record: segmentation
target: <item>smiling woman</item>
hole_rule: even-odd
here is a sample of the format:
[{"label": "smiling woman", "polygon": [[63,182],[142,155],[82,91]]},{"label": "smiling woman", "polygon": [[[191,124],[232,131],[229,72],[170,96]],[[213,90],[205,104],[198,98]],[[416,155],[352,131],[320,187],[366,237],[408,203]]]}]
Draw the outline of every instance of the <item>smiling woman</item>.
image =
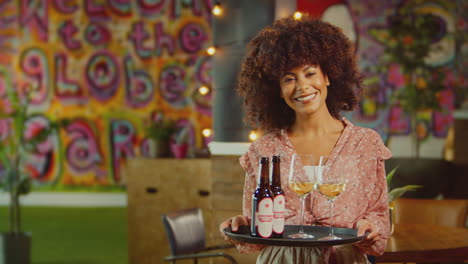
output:
[{"label": "smiling woman", "polygon": [[324,173],[322,179],[340,180],[340,184],[346,184],[346,190],[332,207],[328,206],[327,199],[316,192],[309,193],[304,205],[294,193],[285,177],[280,181],[286,198],[285,225],[298,225],[305,214],[305,225],[330,226],[358,229],[358,236],[368,233],[363,241],[357,244],[334,247],[299,248],[295,247],[269,246],[233,242],[242,253],[261,251],[256,263],[367,263],[366,254],[379,255],[383,253],[390,232],[384,162],[391,154],[375,131],[355,126],[340,115],[341,111],[350,111],[356,107],[362,89],[360,77],[352,44],[338,27],[305,15],[298,20],[291,17],[279,20],[261,31],[250,41],[248,52],[243,62],[239,77],[238,91],[244,99],[246,118],[253,127],[263,131],[263,136],[252,143],[248,151],[240,159],[240,164],[246,173],[244,188],[243,215],[235,216],[220,224],[220,230],[230,226],[235,233],[241,225],[250,225],[254,206],[252,194],[255,189],[259,172],[258,162],[260,158],[280,155],[283,163],[280,175],[289,175],[293,156],[298,155],[311,155],[315,157],[329,157],[324,165],[328,168]]}]

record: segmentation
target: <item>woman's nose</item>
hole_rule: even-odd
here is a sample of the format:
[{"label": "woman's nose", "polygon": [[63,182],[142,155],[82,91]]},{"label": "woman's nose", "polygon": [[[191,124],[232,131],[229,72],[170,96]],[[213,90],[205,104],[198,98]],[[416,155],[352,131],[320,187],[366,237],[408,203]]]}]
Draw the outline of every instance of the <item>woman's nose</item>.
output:
[{"label": "woman's nose", "polygon": [[307,84],[304,79],[303,81],[302,78],[298,78],[296,82],[296,89],[300,91],[303,91],[307,89]]}]

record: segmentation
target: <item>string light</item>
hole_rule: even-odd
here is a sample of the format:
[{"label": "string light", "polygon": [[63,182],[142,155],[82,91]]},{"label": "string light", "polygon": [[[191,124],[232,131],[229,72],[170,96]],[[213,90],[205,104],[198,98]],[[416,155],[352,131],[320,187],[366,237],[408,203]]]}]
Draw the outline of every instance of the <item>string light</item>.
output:
[{"label": "string light", "polygon": [[255,141],[258,137],[257,133],[253,130],[252,130],[249,135],[249,138],[251,141]]},{"label": "string light", "polygon": [[198,90],[198,91],[201,95],[205,95],[209,93],[210,89],[206,86],[201,86]]},{"label": "string light", "polygon": [[212,133],[212,130],[210,128],[206,128],[202,130],[202,135],[206,138],[210,137]]},{"label": "string light", "polygon": [[213,46],[209,46],[211,47],[208,47],[206,51],[208,55],[214,55],[216,51],[216,48]]},{"label": "string light", "polygon": [[220,2],[219,1],[215,1],[215,4],[212,9],[212,14],[216,16],[220,16],[222,15],[224,10],[223,9],[221,6]]},{"label": "string light", "polygon": [[298,11],[296,11],[293,16],[295,18],[293,19],[300,20],[302,17],[302,13]]}]

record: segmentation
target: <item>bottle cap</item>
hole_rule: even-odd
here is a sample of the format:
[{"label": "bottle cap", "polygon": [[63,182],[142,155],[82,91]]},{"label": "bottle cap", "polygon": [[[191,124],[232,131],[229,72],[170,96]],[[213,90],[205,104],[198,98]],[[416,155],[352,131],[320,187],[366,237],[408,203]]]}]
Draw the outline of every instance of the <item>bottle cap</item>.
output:
[{"label": "bottle cap", "polygon": [[276,155],[272,156],[272,162],[280,162],[280,156],[279,155]]},{"label": "bottle cap", "polygon": [[261,162],[260,160],[261,164],[266,164],[264,163],[268,164],[269,162],[269,158],[267,157],[261,157]]}]

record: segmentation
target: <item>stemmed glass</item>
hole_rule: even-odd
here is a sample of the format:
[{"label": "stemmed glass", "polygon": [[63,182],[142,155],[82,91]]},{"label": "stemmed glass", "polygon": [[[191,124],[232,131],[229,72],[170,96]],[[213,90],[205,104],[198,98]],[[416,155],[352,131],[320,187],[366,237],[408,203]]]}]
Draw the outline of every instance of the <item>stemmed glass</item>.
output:
[{"label": "stemmed glass", "polygon": [[294,238],[314,238],[313,235],[304,233],[303,229],[304,213],[304,208],[305,200],[306,196],[316,188],[317,180],[317,171],[313,165],[315,161],[314,156],[309,154],[293,154],[291,161],[289,175],[288,180],[288,184],[289,188],[295,192],[299,197],[301,202],[300,209],[301,213],[300,228],[299,232],[295,234],[289,235],[289,237]]},{"label": "stemmed glass", "polygon": [[320,193],[326,197],[330,205],[330,228],[329,235],[325,237],[320,238],[320,240],[337,240],[342,239],[334,234],[333,225],[333,216],[334,202],[339,195],[345,191],[345,183],[344,178],[345,178],[343,173],[347,168],[346,164],[341,160],[337,159],[336,164],[334,165],[336,169],[334,173],[330,173],[329,164],[326,163],[327,157],[321,157],[321,161],[319,165],[320,177],[318,185],[318,189]]}]

